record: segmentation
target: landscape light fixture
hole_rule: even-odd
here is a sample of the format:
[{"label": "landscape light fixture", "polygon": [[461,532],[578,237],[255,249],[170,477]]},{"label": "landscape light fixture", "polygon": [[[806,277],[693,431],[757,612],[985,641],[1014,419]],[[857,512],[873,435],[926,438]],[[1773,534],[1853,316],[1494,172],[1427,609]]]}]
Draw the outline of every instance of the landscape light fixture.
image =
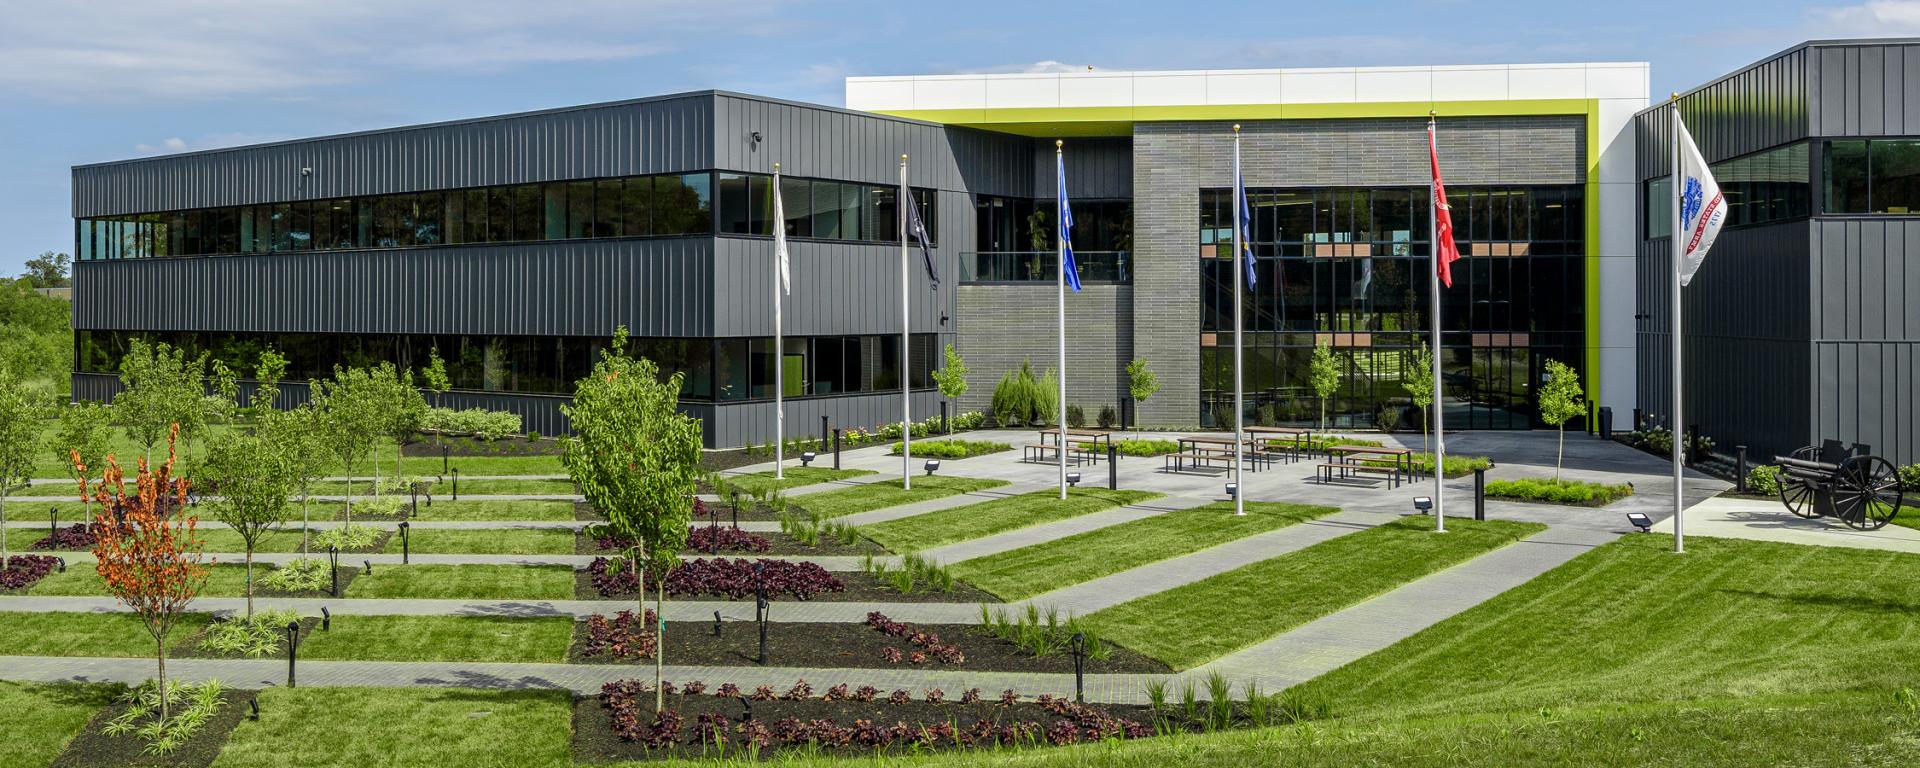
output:
[{"label": "landscape light fixture", "polygon": [[363,575],[372,576],[373,570],[370,560],[363,560],[364,571]]},{"label": "landscape light fixture", "polygon": [[816,452],[812,451],[806,451],[801,453],[800,458],[803,466],[808,466],[817,456]]},{"label": "landscape light fixture", "polygon": [[1081,473],[1077,472],[1070,472],[1066,474],[1066,482],[1071,486],[1077,487],[1077,484],[1081,481],[1082,477]]},{"label": "landscape light fixture", "polygon": [[330,611],[326,606],[322,606],[321,611],[323,618],[323,622],[322,627],[323,631],[330,631]]},{"label": "landscape light fixture", "polygon": [[1653,522],[1646,514],[1635,512],[1631,512],[1626,515],[1629,522],[1643,533],[1649,533]]},{"label": "landscape light fixture", "polygon": [[1413,506],[1421,515],[1429,514],[1433,508],[1433,498],[1425,496],[1418,496],[1413,499]]},{"label": "landscape light fixture", "polygon": [[1239,488],[1238,484],[1229,482],[1225,486],[1225,493],[1231,498],[1237,496]]},{"label": "landscape light fixture", "polygon": [[713,628],[713,633],[716,638],[721,637],[723,623],[720,611],[717,610],[713,612],[714,619]]},{"label": "landscape light fixture", "polygon": [[59,573],[64,573],[66,570],[66,562],[64,557],[57,557],[57,569]]},{"label": "landscape light fixture", "polygon": [[295,667],[297,656],[298,635],[300,627],[298,621],[290,621],[285,627],[288,637],[288,666],[287,687],[292,688],[296,687]]},{"label": "landscape light fixture", "polygon": [[928,476],[932,475],[940,468],[941,464],[940,460],[935,459],[931,459],[926,461],[924,468]]},{"label": "landscape light fixture", "polygon": [[255,721],[260,720],[260,711],[257,696],[250,698],[249,704],[251,712],[249,719]]}]

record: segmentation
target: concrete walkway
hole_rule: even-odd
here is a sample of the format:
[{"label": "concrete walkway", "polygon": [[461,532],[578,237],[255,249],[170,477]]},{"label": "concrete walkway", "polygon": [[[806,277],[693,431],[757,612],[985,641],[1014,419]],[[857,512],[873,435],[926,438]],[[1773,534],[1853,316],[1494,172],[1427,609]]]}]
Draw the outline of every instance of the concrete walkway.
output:
[{"label": "concrete walkway", "polygon": [[[1855,529],[1836,519],[1824,517],[1806,519],[1791,513],[1778,500],[1715,497],[1688,508],[1684,520],[1687,535],[1732,538],[1805,545],[1870,549],[1920,554],[1920,531],[1891,523],[1878,530],[1868,531]],[[1898,512],[1895,521],[1920,519],[1920,507],[1906,505]],[[1674,531],[1671,517],[1654,525],[1654,531],[1670,534]]]}]

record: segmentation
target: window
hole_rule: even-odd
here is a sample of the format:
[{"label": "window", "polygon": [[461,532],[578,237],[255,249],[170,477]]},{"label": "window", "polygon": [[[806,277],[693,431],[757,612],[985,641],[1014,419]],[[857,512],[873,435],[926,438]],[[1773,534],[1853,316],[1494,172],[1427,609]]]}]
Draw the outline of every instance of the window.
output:
[{"label": "window", "polygon": [[1864,140],[1826,141],[1823,163],[1825,187],[1824,213],[1870,213],[1868,194],[1869,173],[1868,160],[1868,142]]},{"label": "window", "polygon": [[1869,207],[1874,213],[1905,214],[1920,212],[1920,140],[1876,140],[1869,143]]},{"label": "window", "polygon": [[810,180],[782,176],[781,182],[782,214],[785,220],[780,223],[788,237],[812,237],[812,206],[811,195],[813,184]]},{"label": "window", "polygon": [[594,237],[595,181],[577,181],[567,184],[568,202],[566,220],[566,238],[577,239]]},{"label": "window", "polygon": [[749,194],[747,176],[743,174],[721,173],[718,177],[718,192],[720,211],[719,232],[729,234],[752,234],[751,216],[748,201]]},{"label": "window", "polygon": [[628,178],[622,188],[622,195],[620,199],[620,233],[624,236],[644,236],[652,234],[652,211],[656,179],[649,177]]},{"label": "window", "polygon": [[712,175],[705,172],[685,175],[656,177],[654,189],[652,235],[668,235],[705,234],[712,231]]},{"label": "window", "polygon": [[[602,179],[594,183],[594,209],[593,219],[587,237],[614,237],[621,236],[621,210],[626,179]],[[644,180],[634,180],[638,183]]]}]

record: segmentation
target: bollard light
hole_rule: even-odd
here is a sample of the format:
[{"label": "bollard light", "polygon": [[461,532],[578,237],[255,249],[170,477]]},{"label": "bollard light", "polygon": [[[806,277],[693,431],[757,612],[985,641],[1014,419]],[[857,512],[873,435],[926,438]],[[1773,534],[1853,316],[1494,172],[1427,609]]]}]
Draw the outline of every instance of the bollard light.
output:
[{"label": "bollard light", "polygon": [[338,549],[336,545],[330,545],[328,549],[330,566],[331,582],[330,595],[333,597],[339,597],[339,564]]},{"label": "bollard light", "polygon": [[403,521],[398,524],[398,529],[402,538],[403,548],[403,564],[408,564],[410,560],[410,522]]},{"label": "bollard light", "polygon": [[1236,497],[1239,489],[1238,484],[1229,482],[1225,486],[1225,493],[1231,498]]},{"label": "bollard light", "polygon": [[1648,516],[1642,513],[1634,512],[1626,515],[1629,522],[1643,533],[1649,533],[1653,522]]},{"label": "bollard light", "polygon": [[371,576],[373,570],[370,560],[363,560],[364,571],[363,575]]},{"label": "bollard light", "polygon": [[326,606],[322,606],[321,611],[323,618],[322,631],[330,631],[330,611]]},{"label": "bollard light", "polygon": [[716,638],[721,637],[722,633],[722,627],[723,623],[720,611],[717,610],[713,612],[714,619],[713,626],[713,633]]},{"label": "bollard light", "polygon": [[258,702],[257,695],[250,698],[249,704],[251,712],[249,719],[255,721],[260,720],[260,708]]},{"label": "bollard light", "polygon": [[56,557],[58,572],[63,573],[66,571],[66,562],[64,557]]},{"label": "bollard light", "polygon": [[1084,675],[1084,662],[1088,653],[1086,637],[1084,633],[1075,633],[1070,640],[1070,649],[1074,660],[1075,678],[1076,703],[1084,703],[1083,689]]},{"label": "bollard light", "polygon": [[292,621],[286,625],[285,630],[288,636],[288,667],[287,688],[296,688],[296,680],[295,671],[297,655],[298,635],[300,627],[298,621]]},{"label": "bollard light", "polygon": [[805,451],[801,453],[800,458],[803,466],[809,466],[812,460],[814,460],[817,456],[816,452],[812,451]]},{"label": "bollard light", "polygon": [[1413,499],[1413,506],[1421,515],[1429,514],[1433,508],[1433,498],[1425,496],[1418,496]]},{"label": "bollard light", "polygon": [[941,464],[940,460],[936,459],[930,459],[925,462],[924,467],[925,471],[928,476],[932,475],[940,468]]},{"label": "bollard light", "polygon": [[451,500],[458,501],[458,490],[459,472],[458,468],[451,469]]},{"label": "bollard light", "polygon": [[1077,472],[1068,472],[1065,477],[1066,481],[1070,486],[1077,487],[1077,484],[1081,481],[1082,477],[1081,473]]}]

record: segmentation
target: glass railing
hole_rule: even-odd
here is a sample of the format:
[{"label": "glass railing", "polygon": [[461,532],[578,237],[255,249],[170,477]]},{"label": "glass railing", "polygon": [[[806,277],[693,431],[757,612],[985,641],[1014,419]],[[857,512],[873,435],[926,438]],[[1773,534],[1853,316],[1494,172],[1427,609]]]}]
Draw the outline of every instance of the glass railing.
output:
[{"label": "glass railing", "polygon": [[[1053,251],[1021,251],[1017,252],[962,252],[960,261],[961,283],[1054,282],[1057,276],[1058,253]],[[1126,251],[1075,251],[1075,263],[1081,283],[1131,283],[1130,253]]]}]

